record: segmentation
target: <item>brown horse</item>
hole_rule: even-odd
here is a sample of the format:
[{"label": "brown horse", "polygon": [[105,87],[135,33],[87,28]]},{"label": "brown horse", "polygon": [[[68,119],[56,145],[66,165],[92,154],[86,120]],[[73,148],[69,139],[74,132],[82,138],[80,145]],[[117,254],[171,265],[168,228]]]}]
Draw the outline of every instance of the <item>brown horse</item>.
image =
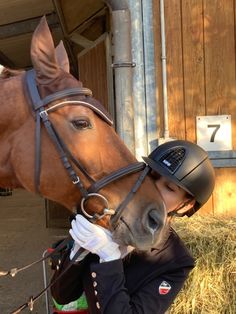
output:
[{"label": "brown horse", "polygon": [[[57,202],[63,205],[73,212],[81,206],[81,198],[86,202],[85,214],[92,217],[95,212],[99,214],[104,206],[114,209],[109,211],[97,222],[113,230],[114,238],[119,238],[121,243],[129,244],[141,249],[146,249],[159,240],[165,224],[166,216],[162,200],[155,187],[153,180],[147,175],[136,193],[127,199],[128,192],[132,189],[137,190],[136,182],[140,175],[141,169],[139,165],[136,171],[128,171],[126,176],[118,176],[118,180],[112,180],[105,184],[100,185],[99,191],[94,191],[101,194],[88,198],[71,181],[61,159],[63,159],[44,127],[41,127],[40,171],[38,186],[35,185],[35,149],[37,153],[35,136],[36,128],[35,116],[32,112],[30,95],[26,85],[26,72],[22,71],[16,72],[4,68],[0,80],[0,186],[10,188],[22,188],[34,193],[38,190],[43,197]],[[66,152],[70,151],[69,160],[73,157],[71,162],[78,176],[78,184],[82,183],[85,190],[89,188],[91,181],[97,181],[118,170],[137,164],[136,160],[115,132],[108,114],[102,106],[82,87],[82,83],[69,74],[69,64],[67,55],[62,43],[55,49],[50,31],[45,18],[42,18],[40,23],[33,35],[31,46],[31,57],[35,73],[35,79],[41,99],[50,99],[50,94],[60,93],[62,99],[54,98],[47,102],[44,108],[44,117],[48,116],[58,138],[66,144]],[[84,92],[77,95],[68,93],[64,96],[63,91],[80,90]],[[115,211],[121,203],[124,207],[116,219]],[[128,200],[122,204],[124,199]]]}]

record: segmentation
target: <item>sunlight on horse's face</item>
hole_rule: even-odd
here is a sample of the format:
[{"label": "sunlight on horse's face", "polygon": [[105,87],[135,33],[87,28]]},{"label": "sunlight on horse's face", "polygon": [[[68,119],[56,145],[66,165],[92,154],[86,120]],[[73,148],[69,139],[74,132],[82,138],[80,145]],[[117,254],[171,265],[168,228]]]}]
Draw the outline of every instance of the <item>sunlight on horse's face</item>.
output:
[{"label": "sunlight on horse's face", "polygon": [[[50,119],[58,133],[73,155],[83,165],[95,181],[114,171],[135,162],[135,158],[121,140],[113,128],[90,109],[83,106],[69,104],[49,113]],[[19,76],[0,81],[0,111],[4,120],[8,122],[8,128],[2,127],[3,131],[0,135],[1,152],[0,157],[0,186],[5,187],[20,187],[35,193],[34,177],[35,173],[35,121],[30,108],[29,97],[24,91],[24,73]],[[113,231],[114,238],[118,240],[121,244],[132,245],[139,249],[148,249],[161,238],[166,219],[166,214],[162,199],[155,186],[154,181],[147,176],[141,186],[124,210],[118,222],[108,217],[98,222]],[[68,66],[69,62],[63,45],[59,45],[55,51],[51,35],[44,17],[33,35],[31,50],[31,57],[36,73],[36,81],[42,98],[55,92],[75,87],[81,87],[82,83],[73,78],[68,72]],[[60,203],[72,211],[80,205],[81,195],[77,187],[73,185],[63,165],[56,149],[43,126],[42,125],[41,152],[40,192],[44,197]],[[110,183],[99,192],[106,197],[111,208],[116,209],[125,198],[141,173],[136,173]],[[101,212],[102,207],[98,200],[92,201],[87,202],[88,212]],[[89,182],[80,170],[75,167],[85,187],[89,187]],[[78,101],[86,96],[77,96]],[[4,122],[0,122],[0,129]]]},{"label": "sunlight on horse's face", "polygon": [[94,114],[92,110],[85,107],[79,104],[75,105],[66,106],[55,112],[51,114],[51,119],[61,137],[65,139],[65,142],[71,152],[81,163],[89,172],[95,179],[103,174],[103,167],[101,159],[102,147],[103,138],[100,135],[100,130],[97,125],[100,119]]},{"label": "sunlight on horse's face", "polygon": [[[72,105],[61,108],[57,111],[50,114],[50,118],[55,128],[73,155],[86,169],[95,181],[114,171],[135,161],[135,159],[130,153],[120,140],[113,128],[106,123],[91,110],[80,105]],[[131,244],[140,249],[146,249],[155,242],[160,234],[165,218],[165,214],[161,200],[150,178],[146,178],[145,182],[123,213],[121,218],[118,224],[114,224],[108,219],[103,219],[98,223],[112,230],[115,239],[122,244]],[[140,174],[134,174],[131,176],[120,179],[104,188],[99,192],[109,200],[109,204],[114,210],[123,201]],[[72,203],[66,205],[69,207],[74,207],[79,204],[80,200],[77,189],[71,186],[70,180],[67,177],[64,181],[64,188],[62,194],[63,198],[69,202],[69,196],[73,192],[78,195],[77,205],[72,198]],[[89,215],[98,212],[102,212],[104,204],[99,203],[98,199],[89,200],[87,206]],[[159,225],[156,231],[150,232],[150,220],[158,221]],[[82,180],[87,188],[90,184],[86,178],[82,176]],[[41,162],[50,163],[50,156],[45,156],[45,160]],[[55,151],[54,162],[58,155]],[[45,187],[49,185],[45,180]],[[61,173],[65,169],[61,169]]]}]

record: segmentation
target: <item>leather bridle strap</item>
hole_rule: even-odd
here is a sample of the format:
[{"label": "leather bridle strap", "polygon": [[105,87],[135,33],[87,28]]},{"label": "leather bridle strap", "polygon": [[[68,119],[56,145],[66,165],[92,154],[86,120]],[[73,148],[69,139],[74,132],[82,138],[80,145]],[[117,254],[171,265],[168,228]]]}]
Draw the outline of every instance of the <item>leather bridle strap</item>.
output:
[{"label": "leather bridle strap", "polygon": [[72,157],[72,155],[69,151],[66,146],[59,137],[56,131],[53,127],[48,117],[47,113],[41,112],[41,117],[45,127],[47,130],[50,137],[56,146],[57,150],[68,173],[71,178],[72,182],[78,186],[83,197],[83,198],[87,198],[88,194],[97,192],[107,185],[127,175],[129,175],[142,170],[145,168],[145,163],[141,162],[137,162],[129,165],[123,168],[117,170],[104,177],[96,182],[92,179],[79,163],[78,160],[73,157],[72,160],[75,164],[86,176],[92,183],[88,190],[85,189],[80,179],[76,174],[72,166],[69,162],[67,156]]},{"label": "leather bridle strap", "polygon": [[18,273],[27,269],[49,258],[54,256],[55,254],[59,252],[67,246],[72,239],[70,236],[66,238],[53,250],[54,251],[48,253],[43,257],[31,263],[20,268],[13,268],[9,270],[5,271],[0,271],[0,277],[4,276],[8,276],[15,277]]},{"label": "leather bridle strap", "polygon": [[[71,153],[61,138],[60,137],[60,142],[68,157],[78,169],[80,169],[83,174],[87,177],[91,184],[89,188],[88,189],[88,193],[96,193],[100,190],[107,185],[128,175],[141,171],[145,168],[146,164],[143,162],[137,162],[133,163],[114,171],[102,178],[97,181],[96,181],[89,175],[87,171],[81,164]],[[54,132],[55,132],[59,138],[59,136],[54,127]]]},{"label": "leather bridle strap", "polygon": [[62,146],[61,141],[54,129],[53,126],[48,118],[48,115],[45,111],[41,113],[40,114],[45,127],[57,150],[64,166],[64,167],[67,171],[71,179],[72,183],[78,187],[83,197],[86,197],[88,193],[83,184],[80,180],[79,176],[76,173],[68,159],[68,158]]},{"label": "leather bridle strap", "polygon": [[[117,222],[118,222],[125,208],[134,196],[134,195],[137,191],[143,182],[144,180],[151,168],[147,165],[143,164],[141,169],[140,166],[142,166],[137,164],[136,167],[139,166],[139,171],[142,170],[143,169],[137,180],[125,198],[119,205],[116,209],[110,209],[108,214],[112,215],[111,220],[114,226]],[[106,213],[106,209],[105,208],[104,213],[105,214],[101,215],[96,214],[90,215],[84,210],[84,202],[86,201],[95,194],[96,196],[96,192],[90,193],[92,192],[88,193],[87,198],[82,200],[80,209],[82,214],[88,219],[92,222],[95,222],[100,219],[103,218]],[[106,183],[107,185],[107,182],[101,180],[99,180],[103,182],[97,182],[99,183],[97,188],[103,187],[103,183],[105,187]],[[114,181],[114,179],[109,182],[109,183],[113,181]],[[135,172],[137,171],[132,171]]]},{"label": "leather bridle strap", "polygon": [[126,197],[115,210],[115,215],[111,217],[111,220],[114,224],[118,222],[125,208],[134,196],[134,195],[140,187],[148,173],[149,173],[151,169],[147,164],[141,173],[138,179],[135,183],[130,191],[127,195]]},{"label": "leather bridle strap", "polygon": [[92,96],[92,91],[87,88],[81,87],[71,88],[56,92],[41,99],[40,95],[39,95],[37,86],[35,80],[35,72],[34,70],[30,70],[26,72],[26,76],[27,86],[30,87],[29,90],[33,106],[33,110],[36,111],[54,101],[57,100],[67,97],[74,96]]},{"label": "leather bridle strap", "polygon": [[[115,171],[96,182],[94,180],[76,158],[74,158],[56,131],[48,117],[48,112],[54,111],[67,104],[67,102],[73,104],[79,104],[89,106],[93,111],[99,110],[99,115],[104,115],[101,111],[93,105],[83,101],[69,100],[54,104],[46,109],[43,107],[53,101],[58,100],[62,97],[65,97],[73,95],[91,95],[88,89],[80,88],[68,89],[64,91],[57,92],[42,99],[39,94],[35,81],[35,74],[34,69],[30,71],[26,72],[26,79],[29,92],[34,111],[36,115],[36,139],[35,162],[35,167],[36,171],[35,176],[35,188],[39,193],[40,179],[41,151],[41,118],[47,131],[59,154],[64,166],[68,173],[72,181],[79,189],[84,200],[92,193],[96,193],[104,187],[112,182],[130,174],[141,171],[145,166],[145,164],[141,162],[137,162]],[[69,161],[69,158],[86,177],[90,181],[91,185],[87,191]],[[107,117],[108,124],[110,122]]]},{"label": "leather bridle strap", "polygon": [[99,180],[93,183],[88,189],[88,193],[95,193],[97,192],[107,185],[117,180],[122,178],[127,175],[128,175],[141,171],[146,167],[145,163],[141,162],[137,162],[124,167],[119,169],[113,172]]},{"label": "leather bridle strap", "polygon": [[[26,78],[28,89],[30,96],[33,109],[36,115],[36,128],[35,137],[36,141],[35,156],[35,188],[37,192],[39,192],[40,182],[41,155],[41,118],[49,135],[56,147],[64,166],[68,173],[72,181],[80,190],[82,196],[86,198],[87,192],[83,185],[78,176],[75,172],[66,155],[61,144],[61,140],[56,133],[48,117],[47,111],[45,110],[44,106],[51,102],[60,98],[65,97],[69,95],[91,95],[88,89],[80,88],[68,89],[64,91],[57,92],[42,99],[39,94],[37,87],[35,83],[35,73],[33,70],[26,72]],[[91,179],[92,183],[94,181]]]},{"label": "leather bridle strap", "polygon": [[17,314],[21,312],[23,310],[27,308],[29,308],[30,311],[33,311],[34,303],[47,291],[66,273],[76,261],[81,254],[85,251],[84,248],[81,247],[76,253],[67,266],[59,275],[54,281],[52,281],[42,290],[35,296],[30,297],[29,301],[24,303],[15,310],[10,313],[11,314]]}]

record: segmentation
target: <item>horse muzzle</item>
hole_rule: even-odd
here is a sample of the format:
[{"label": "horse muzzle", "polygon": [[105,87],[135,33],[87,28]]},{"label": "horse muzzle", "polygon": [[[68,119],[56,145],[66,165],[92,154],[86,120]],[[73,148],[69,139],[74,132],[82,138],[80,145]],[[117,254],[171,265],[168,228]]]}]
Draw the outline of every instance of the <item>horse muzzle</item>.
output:
[{"label": "horse muzzle", "polygon": [[111,227],[113,231],[113,238],[121,245],[130,245],[134,247],[139,250],[144,251],[148,250],[156,246],[162,239],[163,232],[165,229],[167,216],[166,215],[165,205],[150,204],[139,213],[134,213],[129,207],[129,210],[124,212],[119,219],[119,221],[116,221],[115,216],[112,216],[110,220]]}]

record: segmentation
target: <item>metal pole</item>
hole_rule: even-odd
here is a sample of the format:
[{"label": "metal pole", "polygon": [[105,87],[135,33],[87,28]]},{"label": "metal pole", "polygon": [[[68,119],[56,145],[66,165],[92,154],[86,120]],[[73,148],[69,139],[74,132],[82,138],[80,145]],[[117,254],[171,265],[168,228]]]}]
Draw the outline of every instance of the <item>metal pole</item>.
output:
[{"label": "metal pole", "polygon": [[153,9],[152,0],[142,0],[143,24],[143,43],[144,55],[144,67],[145,87],[146,109],[147,128],[147,132],[148,154],[157,146],[157,140],[158,130],[157,119],[158,111],[156,95],[156,84],[155,65],[154,48],[155,50],[154,43],[153,16]]},{"label": "metal pole", "polygon": [[114,45],[114,61],[113,66],[115,73],[116,106],[116,125],[118,133],[132,152],[134,153],[135,149],[134,142],[134,117],[132,97],[132,67],[133,65],[131,55],[130,25],[130,19],[129,12],[125,10],[113,11],[113,23]]},{"label": "metal pole", "polygon": [[[128,7],[125,0],[106,0],[105,2],[112,8],[113,22],[114,50],[115,85],[116,95],[117,131],[138,159],[147,154],[157,145],[157,114],[156,91],[154,48],[153,21],[153,15],[152,0],[128,0]],[[130,17],[126,14],[130,11]],[[132,70],[130,67],[135,66]],[[125,68],[128,64],[129,68]]]},{"label": "metal pole", "polygon": [[148,148],[147,137],[146,109],[145,88],[144,60],[143,43],[143,28],[142,5],[141,0],[129,0],[129,4],[131,16],[131,24],[132,52],[133,60],[137,66],[133,70],[133,92],[134,114],[135,143],[135,152],[137,159],[141,159],[141,157],[147,155]]},{"label": "metal pole", "polygon": [[115,92],[116,114],[116,129],[118,133],[133,154],[135,152],[134,117],[132,95],[132,68],[134,65],[132,61],[131,52],[130,16],[127,3],[128,2],[120,0],[107,0],[105,1],[112,11],[113,34],[114,56],[113,67],[115,75]]}]

